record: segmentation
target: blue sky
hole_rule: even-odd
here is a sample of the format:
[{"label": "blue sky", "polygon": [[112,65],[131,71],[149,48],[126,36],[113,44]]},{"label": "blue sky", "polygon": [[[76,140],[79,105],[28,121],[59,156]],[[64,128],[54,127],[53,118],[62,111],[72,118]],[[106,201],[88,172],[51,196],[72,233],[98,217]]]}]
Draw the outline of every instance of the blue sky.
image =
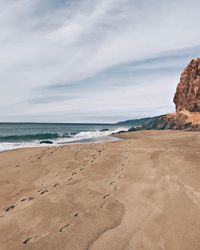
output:
[{"label": "blue sky", "polygon": [[112,122],[129,119],[163,114],[169,112],[174,112],[173,97],[181,72],[192,58],[200,56],[200,40],[199,17],[200,2],[196,0],[190,1],[170,0],[166,1],[152,0],[12,0],[0,0],[0,111],[0,121],[68,122]]}]

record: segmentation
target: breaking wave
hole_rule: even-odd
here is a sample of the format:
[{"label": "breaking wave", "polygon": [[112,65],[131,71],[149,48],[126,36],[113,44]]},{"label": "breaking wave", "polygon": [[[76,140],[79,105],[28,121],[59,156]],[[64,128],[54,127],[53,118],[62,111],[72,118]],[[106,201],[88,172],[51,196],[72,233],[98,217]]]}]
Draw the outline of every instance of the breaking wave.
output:
[{"label": "breaking wave", "polygon": [[17,135],[1,136],[0,137],[0,142],[19,142],[25,141],[42,140],[51,139],[64,138],[68,138],[72,137],[68,134],[51,133],[43,133],[45,134],[39,133],[41,134],[33,134]]},{"label": "breaking wave", "polygon": [[[57,145],[61,144],[74,143],[80,142],[84,143],[85,142],[106,141],[112,133],[116,133],[120,131],[127,131],[128,129],[129,128],[125,128],[121,127],[122,128],[119,128],[107,130],[85,131],[79,132],[75,134],[73,133],[66,133],[62,134],[58,133],[46,133],[32,134],[16,135],[0,136],[0,151],[10,150],[19,148],[23,148],[41,146],[40,143],[41,140],[50,140],[54,143],[51,145]],[[112,138],[109,139],[112,140]],[[41,145],[44,146],[46,145]]]}]

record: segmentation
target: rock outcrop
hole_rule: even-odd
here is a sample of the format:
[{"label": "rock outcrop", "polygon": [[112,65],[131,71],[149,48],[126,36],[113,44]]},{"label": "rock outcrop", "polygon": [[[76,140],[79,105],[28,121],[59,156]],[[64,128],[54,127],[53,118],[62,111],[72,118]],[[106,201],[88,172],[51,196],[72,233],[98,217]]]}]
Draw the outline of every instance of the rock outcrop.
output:
[{"label": "rock outcrop", "polygon": [[174,102],[176,106],[176,113],[164,115],[160,117],[152,122],[149,122],[143,125],[142,129],[156,129],[160,130],[167,129],[172,129],[176,130],[180,129],[189,130],[196,130],[200,131],[200,58],[196,58],[198,59],[193,59],[185,69],[181,75],[180,81],[177,87],[176,92],[174,98]]},{"label": "rock outcrop", "polygon": [[198,59],[193,59],[189,64],[184,70],[181,75],[179,84],[178,84],[176,92],[174,98],[174,102],[176,106],[176,111],[178,112],[183,110],[187,110],[191,112],[200,112],[200,58],[196,58]]},{"label": "rock outcrop", "polygon": [[49,140],[44,140],[39,142],[41,143],[39,144],[53,144],[53,142]]},{"label": "rock outcrop", "polygon": [[164,115],[158,119],[153,122],[149,122],[143,125],[142,129],[149,130],[154,130],[152,129],[161,130],[171,129],[176,130],[195,130],[199,131],[200,129],[200,113],[196,112],[182,111],[170,114]]}]

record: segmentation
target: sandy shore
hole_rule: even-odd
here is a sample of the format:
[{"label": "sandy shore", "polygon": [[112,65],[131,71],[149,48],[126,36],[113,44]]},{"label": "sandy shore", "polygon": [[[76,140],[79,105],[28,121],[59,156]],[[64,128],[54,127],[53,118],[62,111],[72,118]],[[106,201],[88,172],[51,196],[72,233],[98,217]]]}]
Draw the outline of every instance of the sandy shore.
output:
[{"label": "sandy shore", "polygon": [[189,250],[200,249],[200,133],[196,132],[166,131],[143,131],[119,135],[126,140],[84,145],[72,145],[59,147],[22,149],[0,153],[0,249],[12,250],[25,249],[76,250],[88,249],[92,250],[151,249]]}]

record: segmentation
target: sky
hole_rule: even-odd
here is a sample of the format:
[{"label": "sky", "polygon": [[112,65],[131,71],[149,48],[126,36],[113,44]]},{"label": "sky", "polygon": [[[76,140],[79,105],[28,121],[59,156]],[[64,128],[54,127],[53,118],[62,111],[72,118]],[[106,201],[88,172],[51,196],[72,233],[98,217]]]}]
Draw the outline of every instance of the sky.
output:
[{"label": "sky", "polygon": [[0,122],[115,122],[130,119],[154,116],[175,111],[172,99],[183,68],[195,57],[200,57],[200,39],[199,18],[200,0],[194,0],[94,0],[0,0]]}]

